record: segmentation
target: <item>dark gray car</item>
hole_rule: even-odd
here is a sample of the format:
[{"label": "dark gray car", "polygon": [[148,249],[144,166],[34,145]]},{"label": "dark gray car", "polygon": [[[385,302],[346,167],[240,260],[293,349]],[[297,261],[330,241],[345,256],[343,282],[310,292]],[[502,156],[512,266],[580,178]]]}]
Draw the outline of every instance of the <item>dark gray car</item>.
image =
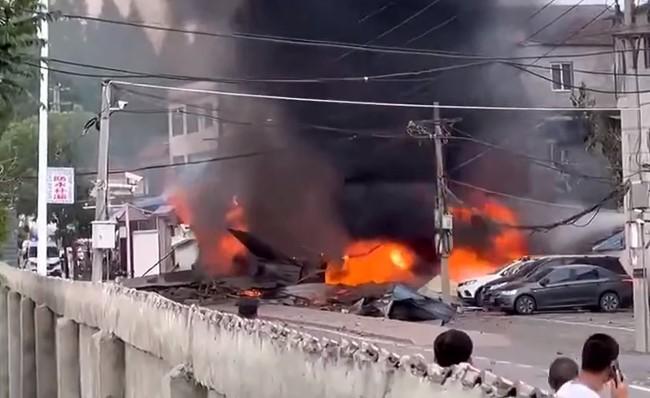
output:
[{"label": "dark gray car", "polygon": [[632,279],[625,275],[617,274],[599,266],[587,265],[565,265],[545,268],[541,269],[524,279],[512,282],[499,288],[490,298],[490,306],[495,307],[507,312],[512,312],[520,314],[530,314],[538,310],[560,309],[567,308],[591,308],[607,312],[614,312],[632,302]]}]

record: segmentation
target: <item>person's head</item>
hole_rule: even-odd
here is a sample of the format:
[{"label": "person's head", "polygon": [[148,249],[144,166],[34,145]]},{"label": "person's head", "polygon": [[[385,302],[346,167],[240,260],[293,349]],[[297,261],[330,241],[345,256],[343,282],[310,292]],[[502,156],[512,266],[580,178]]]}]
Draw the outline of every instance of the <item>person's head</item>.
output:
[{"label": "person's head", "polygon": [[586,372],[597,377],[600,381],[605,382],[611,379],[613,362],[617,360],[619,353],[619,346],[615,339],[606,334],[598,333],[589,337],[584,344],[582,354],[582,361],[581,368],[583,372]]},{"label": "person's head", "polygon": [[465,332],[454,329],[450,329],[437,336],[434,342],[434,354],[436,363],[442,367],[446,367],[462,363],[470,362],[473,349],[473,344],[471,339]]},{"label": "person's head", "polygon": [[579,371],[578,364],[570,358],[564,357],[558,357],[551,364],[549,370],[548,382],[552,390],[556,391],[567,382],[577,378]]}]

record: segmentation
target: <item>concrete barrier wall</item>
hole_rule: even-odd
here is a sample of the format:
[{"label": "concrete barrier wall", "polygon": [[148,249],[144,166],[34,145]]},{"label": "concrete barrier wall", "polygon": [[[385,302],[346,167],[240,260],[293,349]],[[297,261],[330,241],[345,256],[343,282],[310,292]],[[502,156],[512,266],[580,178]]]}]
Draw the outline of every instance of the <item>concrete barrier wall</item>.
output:
[{"label": "concrete barrier wall", "polygon": [[[447,395],[458,397],[485,396],[547,396],[544,392],[522,383],[508,381],[488,372],[484,372],[467,365],[446,369],[425,362],[422,357],[402,357],[364,343],[319,339],[276,323],[258,320],[246,320],[230,314],[177,304],[155,294],[131,290],[114,284],[97,284],[46,278],[0,265],[0,283],[7,288],[7,298],[13,291],[39,305],[45,305],[57,316],[66,318],[65,322],[57,321],[58,328],[71,322],[79,325],[78,338],[79,353],[76,374],[74,366],[57,366],[59,380],[80,378],[80,393],[60,393],[66,386],[59,386],[59,397],[180,397],[285,398],[402,397],[414,398]],[[11,339],[11,318],[2,327]],[[10,310],[9,298],[0,303]],[[4,388],[0,388],[0,398],[7,398]],[[57,357],[56,364],[71,362]],[[0,368],[0,385],[3,381],[4,368]],[[0,347],[0,353],[8,352],[8,348]],[[4,312],[0,312],[0,321],[4,320]],[[0,345],[4,341],[0,331]],[[9,371],[10,378],[16,374]]]}]

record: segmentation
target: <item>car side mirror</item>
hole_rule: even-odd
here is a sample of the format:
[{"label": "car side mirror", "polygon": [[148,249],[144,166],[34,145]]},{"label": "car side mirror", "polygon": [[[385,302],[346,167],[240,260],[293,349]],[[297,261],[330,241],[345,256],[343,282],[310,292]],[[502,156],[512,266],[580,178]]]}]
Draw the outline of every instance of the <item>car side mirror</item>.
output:
[{"label": "car side mirror", "polygon": [[547,278],[543,278],[545,279],[540,280],[539,284],[542,286],[547,286],[549,283],[549,279]]}]

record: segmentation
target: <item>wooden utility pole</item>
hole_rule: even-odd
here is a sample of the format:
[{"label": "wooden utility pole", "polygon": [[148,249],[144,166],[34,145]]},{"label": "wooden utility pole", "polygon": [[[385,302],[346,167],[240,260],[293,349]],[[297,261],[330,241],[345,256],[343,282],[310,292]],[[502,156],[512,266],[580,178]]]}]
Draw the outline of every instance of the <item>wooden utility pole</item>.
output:
[{"label": "wooden utility pole", "polygon": [[434,128],[432,137],[434,142],[436,167],[436,188],[435,221],[435,244],[436,252],[439,256],[440,260],[441,293],[445,296],[450,296],[449,258],[451,247],[452,218],[448,211],[446,198],[447,190],[447,186],[445,176],[444,154],[443,147],[446,137],[445,131],[442,127],[442,120],[440,114],[439,102],[434,102],[433,117]]}]

